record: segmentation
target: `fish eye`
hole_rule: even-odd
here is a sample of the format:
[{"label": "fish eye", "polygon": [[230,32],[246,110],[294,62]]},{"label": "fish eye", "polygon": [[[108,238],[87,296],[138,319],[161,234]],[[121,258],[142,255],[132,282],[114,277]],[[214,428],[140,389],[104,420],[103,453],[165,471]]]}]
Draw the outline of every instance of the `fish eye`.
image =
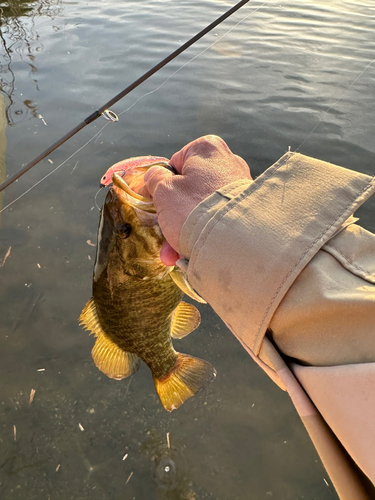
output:
[{"label": "fish eye", "polygon": [[131,233],[132,229],[132,227],[131,225],[127,223],[123,223],[116,228],[117,232],[120,237],[120,238],[125,239],[129,237]]}]

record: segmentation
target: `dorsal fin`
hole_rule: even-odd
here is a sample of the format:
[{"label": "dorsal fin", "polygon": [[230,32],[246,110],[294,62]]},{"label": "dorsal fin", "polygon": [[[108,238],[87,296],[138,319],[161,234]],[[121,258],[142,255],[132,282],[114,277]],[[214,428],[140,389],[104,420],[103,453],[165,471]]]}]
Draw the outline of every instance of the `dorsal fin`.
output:
[{"label": "dorsal fin", "polygon": [[198,327],[200,323],[200,314],[196,307],[192,305],[182,301],[173,312],[171,326],[171,336],[177,339],[181,339],[190,333]]},{"label": "dorsal fin", "polygon": [[81,325],[94,334],[96,338],[95,344],[92,350],[93,361],[99,370],[109,377],[119,380],[127,377],[137,370],[140,362],[139,358],[136,354],[127,352],[119,347],[106,335],[101,326],[94,299],[92,297],[87,303],[80,316],[79,320]]}]

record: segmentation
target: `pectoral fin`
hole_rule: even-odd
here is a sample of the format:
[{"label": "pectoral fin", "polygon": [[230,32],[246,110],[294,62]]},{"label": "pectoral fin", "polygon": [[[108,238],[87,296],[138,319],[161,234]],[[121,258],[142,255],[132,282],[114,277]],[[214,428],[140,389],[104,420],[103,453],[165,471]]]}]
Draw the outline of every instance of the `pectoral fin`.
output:
[{"label": "pectoral fin", "polygon": [[200,323],[200,314],[198,310],[192,305],[181,301],[173,313],[172,317],[171,330],[171,336],[177,339],[181,339],[190,333],[198,327]]},{"label": "pectoral fin", "polygon": [[132,374],[138,369],[140,361],[136,354],[127,352],[123,350],[119,347],[106,335],[101,326],[94,299],[92,298],[88,301],[80,316],[79,323],[96,336],[96,341],[92,351],[93,360],[98,369],[111,378],[119,380],[127,377]]},{"label": "pectoral fin", "polygon": [[194,291],[187,279],[186,274],[182,272],[182,271],[175,267],[171,272],[170,275],[174,282],[186,295],[200,303],[208,303]]}]

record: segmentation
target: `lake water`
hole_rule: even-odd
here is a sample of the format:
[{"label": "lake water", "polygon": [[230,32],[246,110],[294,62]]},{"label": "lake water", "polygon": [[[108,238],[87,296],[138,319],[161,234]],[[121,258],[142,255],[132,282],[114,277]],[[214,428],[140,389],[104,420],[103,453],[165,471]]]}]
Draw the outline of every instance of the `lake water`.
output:
[{"label": "lake water", "polygon": [[[48,178],[0,215],[1,317],[0,336],[0,498],[6,500],[120,500],[184,500],[337,499],[329,479],[287,395],[277,388],[248,356],[209,306],[201,306],[202,324],[196,332],[175,345],[180,350],[210,361],[218,371],[216,382],[171,414],[162,410],[148,369],[143,365],[135,377],[120,382],[108,379],[94,367],[90,353],[94,339],[78,326],[77,318],[91,294],[91,280],[99,212],[94,203],[100,177],[110,165],[126,157],[151,154],[169,157],[189,141],[208,132],[223,136],[233,151],[246,159],[256,177],[289,148],[372,175],[375,171],[375,61],[375,9],[373,0],[351,1],[271,1],[250,3],[111,109],[119,114],[171,77],[158,91],[145,97],[115,123],[110,123],[85,147]],[[33,2],[1,1],[2,22],[0,79],[2,87],[0,137],[0,177],[12,174],[228,8],[233,2],[213,0],[142,0],[121,2],[41,0]],[[108,122],[101,117],[7,189],[1,202],[4,207],[78,150]],[[359,210],[362,226],[375,231],[375,198]],[[31,405],[29,399],[32,388],[37,392]],[[200,55],[175,74],[177,70],[196,55]],[[103,200],[103,190],[98,196],[99,206]]]}]

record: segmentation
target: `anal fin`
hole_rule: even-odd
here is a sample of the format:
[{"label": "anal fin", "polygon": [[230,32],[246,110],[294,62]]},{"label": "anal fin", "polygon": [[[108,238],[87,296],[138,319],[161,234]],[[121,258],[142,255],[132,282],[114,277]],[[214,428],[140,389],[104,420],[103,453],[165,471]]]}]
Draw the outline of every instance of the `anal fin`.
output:
[{"label": "anal fin", "polygon": [[127,352],[123,350],[115,344],[103,333],[103,334],[98,335],[94,346],[91,353],[94,362],[97,368],[109,377],[118,380],[120,380],[129,376],[135,372],[139,367],[140,362],[139,358],[136,354]]},{"label": "anal fin", "polygon": [[155,386],[162,404],[167,411],[171,411],[178,408],[189,398],[195,394],[207,384],[213,380],[216,376],[216,371],[211,364],[203,360],[184,354],[178,353],[176,363],[170,373],[159,379],[154,377]]},{"label": "anal fin", "polygon": [[183,338],[194,330],[199,326],[201,317],[199,312],[196,307],[188,303],[181,301],[177,307],[174,311],[172,316],[171,329],[171,336],[177,339],[181,339]]}]

